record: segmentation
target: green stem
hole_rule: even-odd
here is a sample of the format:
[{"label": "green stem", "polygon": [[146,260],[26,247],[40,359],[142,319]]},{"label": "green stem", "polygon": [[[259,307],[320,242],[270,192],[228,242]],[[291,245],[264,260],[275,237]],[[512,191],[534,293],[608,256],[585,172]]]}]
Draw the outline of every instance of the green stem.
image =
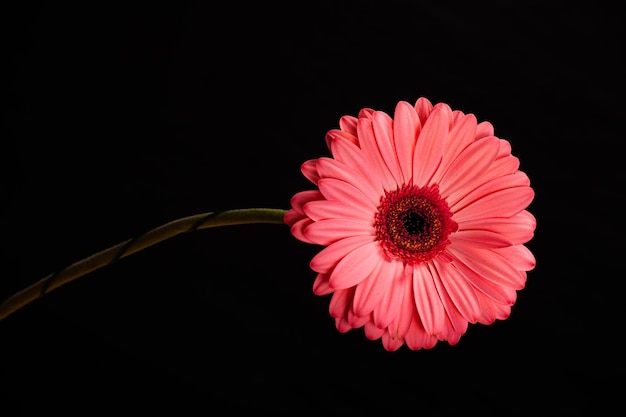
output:
[{"label": "green stem", "polygon": [[70,282],[95,270],[111,264],[118,260],[158,243],[180,234],[200,229],[242,224],[259,223],[285,224],[283,217],[287,210],[263,208],[249,208],[199,214],[175,220],[153,229],[136,238],[130,239],[76,262],[61,270],[45,277],[13,295],[0,304],[0,321],[19,309],[59,287]]}]

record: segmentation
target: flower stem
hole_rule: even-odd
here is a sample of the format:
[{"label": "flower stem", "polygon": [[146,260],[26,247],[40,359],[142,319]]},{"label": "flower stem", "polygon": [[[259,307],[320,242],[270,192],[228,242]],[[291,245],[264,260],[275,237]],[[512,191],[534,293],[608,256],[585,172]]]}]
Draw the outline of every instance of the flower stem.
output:
[{"label": "flower stem", "polygon": [[259,223],[285,224],[283,218],[287,210],[264,208],[247,208],[205,213],[182,218],[170,222],[155,228],[135,238],[127,240],[74,263],[59,271],[51,274],[43,278],[11,296],[0,304],[0,321],[21,308],[55,289],[95,270],[111,264],[118,260],[158,243],[180,234],[200,229],[242,224]]}]

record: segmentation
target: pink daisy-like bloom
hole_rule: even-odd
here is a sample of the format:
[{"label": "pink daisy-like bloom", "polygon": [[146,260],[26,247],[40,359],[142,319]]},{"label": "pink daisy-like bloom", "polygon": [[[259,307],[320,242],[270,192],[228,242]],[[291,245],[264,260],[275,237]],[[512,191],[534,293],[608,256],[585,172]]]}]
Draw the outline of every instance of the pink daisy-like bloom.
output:
[{"label": "pink daisy-like bloom", "polygon": [[324,247],[311,259],[310,266],[317,274],[312,291],[319,296],[332,294],[329,310],[340,333],[363,327],[367,339],[381,339],[385,350],[395,351],[405,344],[412,350],[433,348],[440,340],[456,345],[471,323],[489,324],[507,318],[520,290],[525,286],[528,272],[535,267],[535,257],[525,245],[534,235],[537,220],[526,209],[535,197],[528,176],[519,169],[519,160],[511,154],[511,143],[495,136],[492,124],[485,121],[479,123],[474,115],[451,109],[446,103],[433,104],[422,96],[414,105],[402,100],[396,105],[393,118],[384,112],[364,107],[356,117],[346,115],[339,119],[339,128],[328,131],[326,141],[332,157],[322,157],[302,163],[301,172],[318,188],[295,193],[284,219],[296,239]]}]

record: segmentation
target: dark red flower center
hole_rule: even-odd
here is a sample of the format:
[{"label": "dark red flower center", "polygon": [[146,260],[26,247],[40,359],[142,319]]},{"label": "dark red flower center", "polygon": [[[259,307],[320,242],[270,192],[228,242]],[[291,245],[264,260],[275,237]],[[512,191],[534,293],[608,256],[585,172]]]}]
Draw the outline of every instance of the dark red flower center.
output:
[{"label": "dark red flower center", "polygon": [[457,230],[457,225],[452,219],[452,214],[445,200],[441,198],[437,184],[422,188],[412,185],[405,185],[395,191],[386,193],[382,199],[376,215],[376,231],[378,239],[388,255],[393,258],[400,258],[409,263],[418,263],[430,260],[442,251],[450,242],[448,238],[449,234]]}]

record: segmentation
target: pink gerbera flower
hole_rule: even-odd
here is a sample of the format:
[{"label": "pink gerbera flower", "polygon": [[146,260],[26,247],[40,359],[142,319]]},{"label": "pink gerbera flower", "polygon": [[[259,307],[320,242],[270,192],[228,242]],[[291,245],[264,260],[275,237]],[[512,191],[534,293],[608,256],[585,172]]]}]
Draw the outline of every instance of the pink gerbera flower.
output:
[{"label": "pink gerbera flower", "polygon": [[310,266],[317,274],[313,287],[316,295],[332,294],[329,310],[340,332],[363,327],[366,337],[372,340],[381,338],[384,348],[393,352],[405,344],[411,349],[432,348],[439,340],[455,345],[471,323],[489,324],[508,317],[519,290],[525,286],[528,271],[535,267],[535,257],[524,245],[534,236],[536,220],[526,209],[535,196],[527,175],[519,169],[519,160],[512,155],[509,142],[495,136],[493,126],[488,122],[477,123],[476,116],[452,109],[445,103],[433,104],[423,96],[413,105],[404,101],[398,102],[393,116],[367,108],[360,110],[358,117],[344,116],[339,119],[339,128],[328,131],[326,141],[332,156],[305,161],[301,172],[318,188],[295,193],[284,219],[296,239],[325,247],[311,260]]}]

